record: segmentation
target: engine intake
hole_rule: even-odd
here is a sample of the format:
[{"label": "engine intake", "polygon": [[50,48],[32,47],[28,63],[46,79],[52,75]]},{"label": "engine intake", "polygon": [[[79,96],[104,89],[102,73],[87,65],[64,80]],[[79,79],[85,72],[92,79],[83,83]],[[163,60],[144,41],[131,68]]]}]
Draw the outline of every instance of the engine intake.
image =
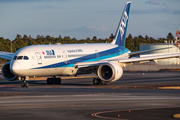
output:
[{"label": "engine intake", "polygon": [[7,80],[9,81],[13,81],[18,80],[18,76],[13,74],[10,69],[10,62],[8,62],[4,64],[1,71],[2,72],[2,76]]},{"label": "engine intake", "polygon": [[115,81],[122,77],[123,71],[121,67],[117,64],[113,62],[109,62],[100,66],[99,67],[97,73],[98,73],[98,77],[102,80],[104,81],[111,82]]}]

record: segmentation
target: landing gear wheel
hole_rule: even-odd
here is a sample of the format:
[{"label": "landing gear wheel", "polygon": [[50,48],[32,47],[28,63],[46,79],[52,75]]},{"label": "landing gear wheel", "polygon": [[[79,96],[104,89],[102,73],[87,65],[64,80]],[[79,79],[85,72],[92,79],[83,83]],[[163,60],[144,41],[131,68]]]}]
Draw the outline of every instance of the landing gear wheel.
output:
[{"label": "landing gear wheel", "polygon": [[101,80],[101,85],[107,85],[107,82]]},{"label": "landing gear wheel", "polygon": [[53,82],[52,78],[47,78],[47,84],[53,84]]},{"label": "landing gear wheel", "polygon": [[93,85],[107,85],[107,82],[102,80],[98,78],[94,78],[93,81]]},{"label": "landing gear wheel", "polygon": [[28,87],[29,85],[30,84],[26,81],[22,81],[21,86],[22,87]]},{"label": "landing gear wheel", "polygon": [[21,87],[23,88],[24,87],[28,87],[29,85],[27,81],[28,79],[29,81],[29,77],[27,76],[25,77],[19,77],[19,80],[22,80]]},{"label": "landing gear wheel", "polygon": [[61,84],[61,78],[57,78],[53,77],[55,78],[47,78],[47,84]]},{"label": "landing gear wheel", "polygon": [[21,87],[24,87],[24,80],[21,84]]},{"label": "landing gear wheel", "polygon": [[54,81],[55,84],[61,84],[61,78],[55,78]]},{"label": "landing gear wheel", "polygon": [[28,87],[29,85],[29,83],[27,81],[25,84],[25,87]]}]

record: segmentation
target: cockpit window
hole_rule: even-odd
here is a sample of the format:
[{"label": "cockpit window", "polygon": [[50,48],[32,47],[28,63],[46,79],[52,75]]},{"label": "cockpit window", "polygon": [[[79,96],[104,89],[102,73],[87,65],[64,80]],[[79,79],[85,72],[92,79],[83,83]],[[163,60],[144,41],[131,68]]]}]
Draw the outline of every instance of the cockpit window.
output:
[{"label": "cockpit window", "polygon": [[14,56],[13,60],[29,60],[29,57],[27,56]]},{"label": "cockpit window", "polygon": [[17,60],[22,60],[23,58],[23,56],[17,56]]},{"label": "cockpit window", "polygon": [[24,56],[24,60],[28,60],[29,59],[28,56]]}]

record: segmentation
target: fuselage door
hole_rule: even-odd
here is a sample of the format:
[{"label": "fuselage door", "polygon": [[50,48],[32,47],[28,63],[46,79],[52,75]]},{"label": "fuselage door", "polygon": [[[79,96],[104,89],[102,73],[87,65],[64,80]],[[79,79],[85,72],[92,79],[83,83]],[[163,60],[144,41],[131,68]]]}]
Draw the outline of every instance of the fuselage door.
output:
[{"label": "fuselage door", "polygon": [[42,64],[42,58],[40,53],[39,52],[35,52],[37,59],[38,64]]},{"label": "fuselage door", "polygon": [[63,51],[63,52],[62,56],[65,61],[69,58],[68,57],[66,51]]},{"label": "fuselage door", "polygon": [[64,61],[66,64],[70,64],[68,61],[68,56],[66,51],[62,51],[62,57]]}]

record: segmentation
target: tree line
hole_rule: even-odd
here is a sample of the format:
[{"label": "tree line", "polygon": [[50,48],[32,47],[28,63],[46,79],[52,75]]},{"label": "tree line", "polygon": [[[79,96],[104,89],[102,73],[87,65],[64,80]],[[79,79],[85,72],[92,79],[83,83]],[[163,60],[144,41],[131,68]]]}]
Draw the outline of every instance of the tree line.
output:
[{"label": "tree line", "polygon": [[[87,43],[109,43],[113,41],[114,36],[112,33],[109,38],[101,39],[97,39],[97,38],[95,35],[92,39],[88,37],[86,39],[82,39],[78,40],[74,37],[75,38],[70,38],[69,36],[65,36],[62,38],[60,34],[57,38],[52,37],[48,35],[44,37],[45,36],[39,35],[38,34],[36,38],[32,38],[31,36],[23,35],[23,38],[21,35],[17,34],[16,38],[13,40],[12,41],[8,39],[4,39],[3,37],[0,37],[0,51],[13,52],[13,53],[17,51],[19,49],[26,46],[31,45],[49,44],[59,43],[64,44],[70,44]],[[161,38],[155,39],[152,37],[148,37],[148,35],[147,35],[144,37],[140,35],[133,37],[130,33],[126,39],[126,43],[125,47],[129,49],[129,50],[133,52],[134,51],[138,51],[140,43],[164,43],[164,41],[167,41],[174,40],[174,37],[171,32],[169,32],[166,38]],[[12,48],[11,50],[11,46],[12,44]]]}]

